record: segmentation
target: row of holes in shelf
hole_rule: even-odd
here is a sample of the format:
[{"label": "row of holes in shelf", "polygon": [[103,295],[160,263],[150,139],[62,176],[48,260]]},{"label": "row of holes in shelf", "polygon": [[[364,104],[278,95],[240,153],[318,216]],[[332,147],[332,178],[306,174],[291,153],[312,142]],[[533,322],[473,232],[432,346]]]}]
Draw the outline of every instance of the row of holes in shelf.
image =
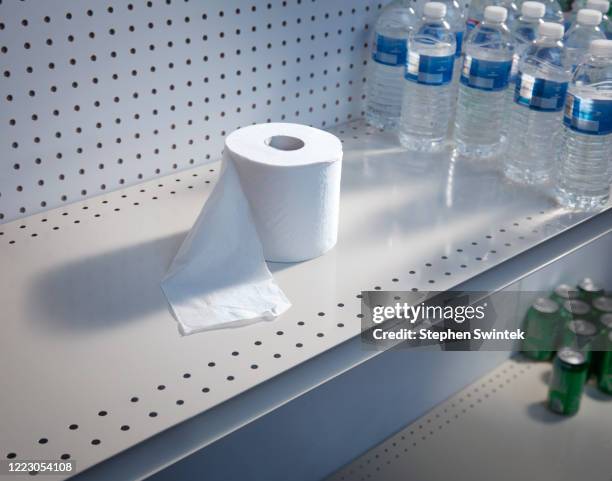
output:
[{"label": "row of holes in shelf", "polygon": [[[257,12],[257,5],[253,4],[248,8],[244,10],[236,8],[232,11],[227,11],[222,9],[216,12],[216,16],[223,18],[226,13],[233,15],[239,15],[245,12],[249,12],[253,13]],[[83,11],[87,17],[94,17],[96,10],[89,8]],[[102,13],[111,14],[115,13],[115,7],[109,5],[105,10],[101,10]],[[66,12],[63,17],[70,22],[74,17],[73,12]],[[49,24],[53,20],[51,16],[46,15],[41,17],[43,22]],[[209,20],[209,12],[203,12],[200,16],[201,21],[205,21]],[[135,10],[135,3],[129,3],[124,7],[130,12]],[[28,27],[30,23],[25,17],[20,23],[21,27]],[[158,4],[172,6],[172,0],[159,1]],[[332,13],[326,11],[322,17],[327,20],[332,17]],[[154,7],[154,1],[147,1],[144,5],[148,8]],[[280,6],[285,8],[289,5],[288,1],[284,0],[280,2]],[[274,6],[269,1],[265,6],[266,10],[271,10]],[[185,24],[191,22],[191,17],[187,16],[182,18]],[[337,17],[342,17],[345,11],[341,9],[336,12]],[[6,29],[6,23],[0,22],[0,31]],[[368,13],[371,9],[370,5],[366,5],[362,9]],[[349,12],[353,15],[358,11],[353,7]],[[302,0],[296,0],[295,5],[302,5]],[[382,7],[382,3],[378,3],[376,7],[379,11]],[[311,22],[317,19],[310,16]],[[189,3],[189,0],[183,0],[183,3]],[[26,0],[19,0],[24,4]],[[210,15],[215,18],[215,13]],[[314,4],[317,0],[311,0]],[[2,0],[0,0],[0,5],[2,5]]]},{"label": "row of holes in shelf", "polygon": [[531,363],[520,364],[514,361],[510,361],[507,367],[503,368],[463,394],[460,394],[456,401],[449,401],[439,408],[435,408],[433,412],[421,420],[408,426],[377,447],[372,450],[372,454],[364,456],[340,472],[337,478],[341,481],[355,480],[366,481],[384,469],[385,465],[389,465],[397,461],[420,443],[424,443],[437,433],[443,432],[444,428],[484,402],[490,399],[501,390],[508,386],[532,368]]},{"label": "row of holes in shelf", "polygon": [[[39,438],[35,444],[46,445],[50,442],[50,437],[44,436]],[[19,453],[12,451],[6,454],[6,458],[10,460],[19,459]],[[80,426],[76,423],[70,423],[65,427],[70,431],[77,431]],[[104,409],[97,412],[98,417],[106,418],[111,413]],[[131,426],[127,424],[119,424],[118,429],[124,432],[131,430]],[[102,442],[101,438],[96,437],[89,442],[93,446],[99,446]],[[146,414],[148,418],[158,418],[159,411],[150,411]],[[142,398],[138,396],[132,396],[128,401],[132,404],[138,403]],[[165,384],[160,384],[155,387],[155,391],[165,391],[167,387]],[[63,460],[71,459],[71,453],[63,453],[58,457]],[[185,372],[180,377],[185,380],[191,379],[193,375],[189,372]],[[201,393],[206,394],[210,393],[212,388],[205,386],[200,389]],[[233,375],[228,375],[224,378],[228,382],[232,382],[237,378]],[[177,399],[174,403],[178,406],[183,406],[186,402],[182,399]],[[259,347],[265,344],[260,340],[253,341],[253,346]],[[282,353],[275,353],[270,356],[274,359],[282,359]],[[235,350],[228,354],[232,357],[236,357],[240,356],[240,352]],[[259,365],[250,363],[249,367],[252,371],[259,369]],[[325,338],[325,333],[320,331],[315,334],[316,338]],[[207,365],[210,369],[216,367],[217,363],[211,360]],[[295,348],[300,349],[304,347],[304,342],[299,342],[295,344]],[[296,326],[306,326],[306,321],[297,321]],[[274,333],[278,336],[283,336],[286,332],[278,330]],[[335,327],[340,328],[345,327],[345,323],[338,322]],[[338,303],[337,308],[345,308],[345,303]],[[318,312],[317,317],[325,317],[325,312]]]},{"label": "row of holes in shelf", "polygon": [[[28,224],[24,222],[19,224],[20,231],[16,231],[17,234],[21,231],[25,232],[28,227]],[[40,223],[49,225],[49,215],[40,217]],[[81,211],[89,211],[92,206],[88,205],[81,206]],[[100,200],[100,205],[107,205],[111,202],[108,199]],[[40,236],[37,232],[29,233],[29,237],[35,238]],[[8,242],[9,246],[16,244],[16,240],[12,238]],[[102,216],[99,212],[91,215],[94,218],[101,218]],[[5,232],[0,225],[0,238],[5,236]],[[65,211],[60,214],[64,217],[66,217],[70,215],[69,211]],[[161,183],[157,184],[157,188],[163,188],[168,186],[165,184]],[[142,202],[134,201],[131,206],[140,206]],[[51,231],[57,231],[61,229],[56,225],[51,228]],[[81,224],[81,219],[74,219],[73,224]],[[146,193],[148,189],[143,188],[139,189],[139,193]],[[121,194],[120,198],[124,199],[128,198],[128,194]],[[172,195],[176,195],[177,191],[173,189],[169,193]],[[150,200],[158,200],[159,196],[152,196]],[[117,207],[112,210],[116,212],[121,211],[121,208]],[[182,178],[174,178],[175,182],[181,182]],[[211,184],[211,180],[204,180],[204,184]],[[187,189],[192,190],[195,185],[188,185]],[[198,173],[193,173],[191,177],[198,177]],[[209,172],[215,172],[215,169],[211,168]]]},{"label": "row of holes in shelf", "polygon": [[[53,201],[49,202],[45,200],[40,201],[38,200],[35,202],[40,202],[40,207],[46,208],[48,203],[54,206],[55,202]],[[24,214],[28,209],[25,204],[18,207],[19,214]],[[24,185],[16,185],[15,188],[18,192],[24,191]],[[9,49],[5,44],[0,50],[4,54],[8,53]],[[285,120],[292,115],[291,114],[283,113],[281,116],[281,120]],[[321,16],[322,18],[329,19],[333,14],[327,12]],[[60,200],[64,202],[68,201],[68,195],[62,195]],[[368,4],[362,7],[364,11],[369,12],[371,8]],[[341,9],[337,11],[337,16],[342,17],[345,11]],[[44,18],[45,23],[51,23],[52,21],[51,17],[47,16]],[[34,68],[30,66],[26,67],[26,71],[33,73]],[[86,197],[88,194],[87,189],[83,189],[81,195]],[[22,22],[22,26],[27,26],[29,23],[26,18]],[[72,65],[76,65],[78,60],[72,59],[69,63]],[[42,181],[44,186],[45,179],[38,179],[38,185],[40,186]],[[7,70],[5,76],[8,78],[12,76],[9,70]],[[300,114],[300,110],[296,110],[294,116],[298,118]],[[74,34],[68,37],[68,41],[74,41]],[[92,58],[90,55],[90,60],[95,61],[99,57],[94,55]],[[310,21],[315,21],[317,18],[317,16],[310,16]],[[353,15],[358,11],[354,8],[349,11]],[[193,165],[196,161],[192,158],[193,159],[189,159],[189,164]],[[202,15],[203,20],[205,20],[209,17],[206,13]],[[336,49],[336,52],[339,56],[342,52],[342,49]],[[315,109],[314,105],[309,108],[309,112],[313,112]],[[322,56],[328,56],[330,52],[324,51]],[[327,108],[327,104],[323,102],[322,107],[323,110]],[[19,142],[13,141],[12,145],[17,145],[17,149],[19,146]],[[355,50],[355,45],[351,45],[350,48],[351,52]],[[101,148],[101,143],[97,141],[96,148]],[[159,152],[159,148],[153,149],[155,155]],[[287,44],[287,40],[282,40],[283,47]],[[187,44],[191,44],[191,39],[185,39]],[[5,215],[5,213],[0,213],[0,221]],[[369,27],[367,23],[364,25],[364,29],[368,30]],[[341,67],[339,64],[336,68],[336,71],[340,71]],[[226,73],[221,74],[221,79],[224,80]],[[143,178],[142,173],[137,176],[139,180]],[[311,34],[310,39],[315,41],[315,36]],[[78,88],[78,82],[75,86],[74,82],[72,85],[73,88]],[[135,54],[136,52],[133,48],[130,52],[130,54]],[[36,92],[32,91],[28,93],[31,95],[36,95]],[[347,102],[351,102],[353,97],[349,96]],[[169,47],[173,46],[175,42],[169,42]],[[340,99],[336,99],[336,105],[340,104]],[[354,26],[349,29],[353,32],[356,30]],[[14,121],[11,123],[16,124],[16,122],[14,119],[10,119],[9,122]],[[171,145],[170,148],[171,150],[177,147],[175,145]],[[315,75],[313,71],[310,74],[311,79]],[[287,65],[287,61],[282,61],[283,66]],[[55,155],[63,155],[66,153],[59,152]],[[329,37],[329,32],[325,32],[325,37]],[[327,75],[327,70],[323,70],[323,75]],[[119,183],[120,185],[123,183],[124,179],[120,179]],[[203,38],[204,41],[208,40],[206,34]],[[352,62],[349,67],[351,70],[354,66]],[[223,110],[219,115],[224,116],[225,112]],[[14,162],[13,166],[14,165],[20,165],[20,162]],[[340,118],[336,117],[335,122],[339,122]],[[271,44],[267,44],[266,48],[271,48]],[[121,99],[116,98],[112,100],[116,102]],[[169,108],[173,109],[176,107],[172,104]],[[221,132],[221,136],[225,136],[225,131]],[[285,26],[287,22],[285,21],[280,23]],[[325,127],[325,120],[320,124]],[[268,4],[268,8],[269,10],[273,4]],[[106,186],[104,184],[104,188],[100,187],[101,190],[105,190]],[[337,31],[338,34],[341,35],[343,31]],[[206,157],[207,161],[210,157],[210,153]],[[301,41],[299,38],[295,40],[299,43]],[[149,51],[155,50],[155,46],[152,50],[149,46]],[[55,64],[53,64],[51,69],[55,69]],[[82,151],[85,150],[81,147],[77,147]],[[315,60],[312,54],[311,56],[311,60]],[[287,80],[283,79],[283,84],[285,84]],[[351,116],[347,116],[347,120],[350,120]],[[381,9],[381,4],[378,4],[378,8]],[[363,47],[367,49],[367,43]],[[329,86],[324,86],[323,88],[324,90]],[[204,81],[207,82],[208,78],[205,78]],[[192,84],[190,80],[187,85]],[[94,83],[98,83],[95,81],[98,78],[94,79]],[[174,85],[170,85],[170,88],[174,87]],[[157,93],[157,88],[153,90]],[[207,59],[203,57],[203,60],[206,61]],[[220,33],[220,35],[225,35],[224,33]],[[283,8],[287,5],[283,4]],[[4,28],[3,24],[0,28]],[[53,44],[53,40],[49,43]],[[267,68],[271,68],[270,64]],[[222,96],[226,96],[226,94],[222,94]],[[361,44],[358,48],[361,49]],[[297,82],[301,81],[298,78]],[[59,110],[56,114],[59,115]],[[142,154],[135,154],[138,155],[142,156]],[[41,164],[43,159],[40,159]],[[95,33],[93,34],[94,38],[95,38]],[[132,69],[132,76],[134,71]],[[193,141],[194,140],[193,139],[187,143]],[[53,89],[57,91],[57,88]],[[140,96],[137,93],[136,96]],[[268,119],[269,122],[272,119]],[[73,198],[69,200],[75,200]],[[223,13],[222,9],[220,12]],[[68,15],[71,17],[72,14]],[[190,60],[188,63],[191,64]],[[158,152],[155,152],[156,149]],[[348,9],[346,12],[348,13]],[[157,172],[154,174],[158,174]]]},{"label": "row of holes in shelf", "polygon": [[[342,120],[349,121],[353,119],[353,113],[348,113],[343,120],[338,117],[333,118],[334,123],[338,123]],[[63,193],[60,197],[61,202],[67,202],[76,200]],[[209,152],[203,155],[203,160],[199,162],[205,162],[211,159],[213,154]],[[16,185],[15,190],[20,193],[28,191],[21,185]],[[156,168],[153,173],[153,176],[164,174],[160,168]],[[127,182],[125,178],[120,178],[117,183],[118,187],[123,185]],[[135,180],[141,180],[146,176],[141,172],[135,176]],[[28,211],[24,205],[19,208],[19,214],[24,214]],[[189,158],[186,165],[194,165],[197,161],[193,158]],[[82,197],[86,197],[89,193],[86,189],[82,189],[80,193]],[[177,170],[181,166],[177,163],[172,163],[172,169]],[[18,171],[21,167],[21,163],[16,163],[12,167]],[[38,186],[43,186],[45,183],[44,178],[37,181]],[[288,120],[286,114],[280,115],[280,121]],[[42,164],[42,159],[38,157],[33,161],[37,164]],[[59,174],[58,180],[62,181],[66,178],[65,174]],[[102,191],[106,190],[108,186],[102,183],[99,188]],[[47,207],[47,201],[44,200],[39,203],[41,207]],[[5,218],[6,214],[0,211],[0,221]],[[78,172],[79,175],[84,175],[86,171],[81,168]],[[142,153],[138,153],[135,158],[138,160],[142,159]],[[123,164],[125,159],[119,158],[117,161],[118,164]],[[265,122],[270,123],[274,120],[268,117]],[[322,121],[320,126],[325,127],[327,121]],[[221,136],[225,137],[227,132],[222,130]],[[104,169],[103,164],[99,164],[98,169]],[[340,105],[340,101],[336,101],[336,105]],[[312,106],[308,111],[312,113]],[[299,110],[295,113],[299,116]],[[3,195],[0,191],[0,197]],[[326,108],[325,103],[323,108]]]},{"label": "row of holes in shelf", "polygon": [[[151,418],[155,418],[159,415],[157,411],[150,411],[147,415]],[[91,445],[97,445],[101,443],[100,438],[92,438]],[[13,459],[17,457],[17,453],[11,452],[7,454],[7,459]],[[130,429],[129,425],[124,424],[120,426],[121,431],[126,431]],[[205,386],[200,390],[205,394],[211,391],[210,387]],[[138,396],[133,396],[129,401],[133,403],[140,401]],[[47,444],[48,438],[39,438],[39,444]],[[272,357],[279,360],[282,356],[282,353],[274,353]],[[103,417],[107,415],[108,411],[103,410],[98,412],[98,415]],[[232,375],[227,375],[226,381],[231,382],[236,378]],[[241,354],[237,351],[233,351],[229,354],[235,358]],[[316,337],[321,338],[325,336],[324,332],[320,331],[316,333]],[[165,385],[161,384],[157,386],[157,390],[162,391],[166,389]],[[304,343],[300,342],[295,344],[296,348],[300,349],[304,347]],[[78,429],[78,424],[70,424],[69,429],[74,430]],[[252,343],[256,346],[261,346],[264,342],[257,340]],[[191,373],[185,373],[181,376],[185,379],[191,378]],[[175,402],[179,406],[184,405],[184,400],[179,399]],[[250,369],[255,370],[260,367],[256,364],[251,364]],[[284,335],[284,331],[279,330],[274,333],[278,336]],[[214,367],[217,363],[212,360],[207,366]],[[337,308],[345,308],[345,303],[338,303]],[[325,312],[318,312],[317,317],[325,317]],[[399,278],[392,278],[390,282],[395,283],[399,282]],[[296,325],[303,326],[306,324],[304,321],[298,321]],[[340,322],[335,327],[342,328],[346,325]],[[373,290],[382,290],[382,286],[375,286]],[[448,256],[442,255],[441,260],[448,260]],[[412,270],[408,273],[415,276],[416,270]],[[63,459],[68,459],[69,454],[63,454]],[[434,267],[429,262],[424,265],[427,267]],[[360,313],[355,316],[360,319],[364,316]],[[358,293],[355,297],[359,299],[363,296]],[[485,238],[492,239],[492,235],[486,235]],[[458,248],[456,252],[463,252],[463,249]],[[534,218],[528,215],[527,220],[531,220]],[[471,245],[479,245],[474,240]],[[506,229],[501,228],[500,232],[506,232]],[[434,280],[429,280],[428,283],[434,283]],[[419,291],[416,287],[411,291]],[[451,275],[447,271],[444,275]],[[463,264],[462,267],[468,267]],[[541,210],[541,214],[545,213]]]}]

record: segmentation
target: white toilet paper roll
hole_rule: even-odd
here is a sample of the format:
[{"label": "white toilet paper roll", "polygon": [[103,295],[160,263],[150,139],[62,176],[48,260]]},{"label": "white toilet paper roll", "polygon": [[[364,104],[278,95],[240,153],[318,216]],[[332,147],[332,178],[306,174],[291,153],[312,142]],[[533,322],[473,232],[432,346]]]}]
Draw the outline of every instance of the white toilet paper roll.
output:
[{"label": "white toilet paper roll", "polygon": [[187,334],[207,329],[240,325],[258,320],[271,320],[291,306],[269,271],[265,261],[292,262],[307,260],[320,255],[333,247],[337,240],[342,150],[340,141],[331,134],[308,126],[282,123],[270,123],[251,126],[237,130],[226,138],[222,169],[219,180],[190,232],[183,243],[162,283],[162,287],[182,333]]}]

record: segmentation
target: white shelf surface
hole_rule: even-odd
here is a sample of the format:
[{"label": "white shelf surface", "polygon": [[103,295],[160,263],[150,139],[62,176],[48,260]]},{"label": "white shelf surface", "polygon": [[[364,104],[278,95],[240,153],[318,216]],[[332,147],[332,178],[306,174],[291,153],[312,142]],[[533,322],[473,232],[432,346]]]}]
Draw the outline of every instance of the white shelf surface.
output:
[{"label": "white shelf surface", "polygon": [[[359,335],[359,291],[379,288],[387,290],[447,290],[592,218],[595,214],[571,213],[557,207],[548,194],[504,182],[492,164],[484,166],[454,159],[450,155],[416,156],[401,149],[392,135],[378,132],[359,121],[333,129],[345,143],[339,243],[331,252],[315,260],[296,264],[271,264],[272,271],[294,306],[275,321],[181,337],[158,284],[216,180],[218,163],[192,169],[0,226],[0,298],[3,308],[3,333],[0,339],[0,457],[15,453],[17,459],[56,459],[66,453],[76,460],[79,472],[203,412],[219,413],[225,401],[240,405],[237,396],[285,373]],[[265,407],[239,406],[240,416],[229,410],[217,416],[204,437],[191,440],[191,449],[201,448],[289,399],[280,397]],[[313,387],[296,386],[295,395]],[[609,219],[609,208],[596,215]],[[363,351],[364,359],[377,353]]]},{"label": "white shelf surface", "polygon": [[610,481],[610,453],[612,449],[612,397],[598,391],[592,381],[586,388],[579,412],[570,418],[549,412],[545,403],[552,366],[548,363],[534,363],[519,359],[510,359],[484,377],[455,395],[330,477],[328,481],[387,481],[403,479],[436,480],[440,479],[513,481],[520,479],[551,481],[571,481],[579,479],[598,481]]}]

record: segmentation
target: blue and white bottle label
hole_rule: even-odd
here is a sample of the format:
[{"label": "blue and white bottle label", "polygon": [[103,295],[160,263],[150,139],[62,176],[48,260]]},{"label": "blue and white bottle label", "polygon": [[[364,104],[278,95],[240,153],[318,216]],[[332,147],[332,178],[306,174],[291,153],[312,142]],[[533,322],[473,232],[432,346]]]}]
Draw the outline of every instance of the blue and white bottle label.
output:
[{"label": "blue and white bottle label", "polygon": [[455,57],[457,58],[461,56],[462,52],[462,47],[464,35],[464,31],[458,31],[455,33],[456,39],[456,48]]},{"label": "blue and white bottle label", "polygon": [[581,133],[595,135],[607,135],[612,133],[612,100],[589,99],[581,98],[569,92],[565,106],[564,123],[568,128]]},{"label": "blue and white bottle label", "polygon": [[513,57],[510,75],[510,82],[511,84],[516,82],[518,71],[519,62],[520,58],[518,54],[514,54]]},{"label": "blue and white bottle label", "polygon": [[568,82],[558,82],[534,77],[524,73],[519,73],[516,81],[516,85],[514,95],[514,101],[519,104],[526,106],[533,110],[554,112],[553,111],[562,111],[568,87]]},{"label": "blue and white bottle label", "polygon": [[406,64],[407,52],[407,43],[405,39],[400,39],[376,34],[374,49],[372,55],[373,60],[378,63],[389,66],[403,66]]},{"label": "blue and white bottle label", "polygon": [[411,81],[427,85],[444,85],[450,83],[452,79],[454,60],[454,55],[444,56],[432,56],[422,55],[411,51],[408,55],[408,61],[405,73],[405,78]]},{"label": "blue and white bottle label", "polygon": [[474,18],[468,18],[466,22],[467,31],[468,35],[474,28],[480,24],[480,21]]},{"label": "blue and white bottle label", "polygon": [[473,58],[472,56],[466,55],[464,61],[461,78],[461,82],[465,85],[474,88],[490,91],[497,91],[505,89],[508,85],[511,71],[512,61],[492,61]]}]

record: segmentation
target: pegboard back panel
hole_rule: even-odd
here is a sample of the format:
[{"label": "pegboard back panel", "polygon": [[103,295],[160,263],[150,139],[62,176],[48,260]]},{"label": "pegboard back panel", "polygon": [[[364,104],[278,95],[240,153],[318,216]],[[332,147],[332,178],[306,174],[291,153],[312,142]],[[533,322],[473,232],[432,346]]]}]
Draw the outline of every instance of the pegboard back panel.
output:
[{"label": "pegboard back panel", "polygon": [[370,28],[382,6],[373,0],[286,0],[254,1],[229,0],[135,0],[130,2],[107,0],[0,0],[0,78],[2,94],[0,113],[0,223],[219,158],[225,135],[238,127],[265,121],[291,121],[323,127],[361,116],[361,103]]}]

